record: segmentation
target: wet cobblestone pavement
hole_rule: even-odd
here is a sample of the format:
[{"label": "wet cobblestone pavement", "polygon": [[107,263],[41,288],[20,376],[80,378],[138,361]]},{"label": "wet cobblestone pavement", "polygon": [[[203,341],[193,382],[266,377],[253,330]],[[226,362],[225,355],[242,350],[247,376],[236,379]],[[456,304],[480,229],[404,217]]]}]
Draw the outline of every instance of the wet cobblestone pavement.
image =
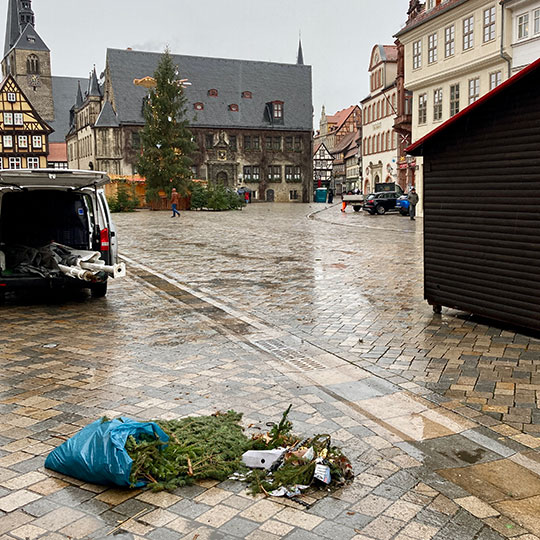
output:
[{"label": "wet cobblestone pavement", "polygon": [[[538,539],[540,535],[540,471],[537,398],[540,386],[537,370],[540,340],[448,310],[436,316],[422,299],[421,224],[398,216],[371,216],[340,212],[338,207],[254,204],[240,213],[185,213],[173,220],[168,213],[144,212],[116,216],[122,253],[128,265],[128,279],[112,283],[107,298],[94,301],[86,297],[8,301],[2,308],[0,344],[4,367],[0,379],[0,539],[117,538],[295,540],[336,539],[377,540]],[[124,415],[139,419],[171,418],[232,408],[244,414],[243,424],[263,425],[278,418],[290,402],[295,431],[302,433],[328,432],[352,460],[356,476],[354,484],[324,498],[308,497],[309,510],[287,501],[249,497],[241,483],[210,482],[169,493],[108,489],[67,478],[42,468],[48,452],[89,422],[103,416]]]}]

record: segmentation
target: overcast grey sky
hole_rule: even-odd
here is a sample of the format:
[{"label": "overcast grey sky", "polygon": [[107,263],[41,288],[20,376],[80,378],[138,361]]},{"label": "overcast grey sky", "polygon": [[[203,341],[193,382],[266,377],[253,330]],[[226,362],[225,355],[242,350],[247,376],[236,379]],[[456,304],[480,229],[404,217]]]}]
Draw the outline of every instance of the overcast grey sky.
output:
[{"label": "overcast grey sky", "polygon": [[[317,128],[322,104],[329,115],[363,99],[368,93],[368,63],[373,44],[394,44],[393,34],[401,28],[407,17],[408,0],[133,0],[32,0],[32,6],[36,15],[36,29],[51,50],[53,74],[85,77],[95,63],[99,74],[104,68],[106,47],[127,48],[161,52],[168,43],[173,53],[192,55],[295,63],[299,32],[301,32],[305,63],[312,66],[313,78],[314,123]],[[0,20],[3,44],[8,0],[0,0]]]}]

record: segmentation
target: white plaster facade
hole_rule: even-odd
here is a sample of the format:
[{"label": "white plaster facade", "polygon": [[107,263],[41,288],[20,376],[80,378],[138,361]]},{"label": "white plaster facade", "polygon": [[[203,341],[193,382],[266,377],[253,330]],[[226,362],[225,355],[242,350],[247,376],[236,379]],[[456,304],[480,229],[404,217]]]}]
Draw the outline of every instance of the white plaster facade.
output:
[{"label": "white plaster facade", "polygon": [[376,183],[397,182],[397,134],[393,129],[397,108],[397,90],[396,86],[397,64],[397,47],[391,46],[375,45],[371,54],[369,70],[371,82],[370,87],[370,95],[362,101],[362,152],[363,184],[362,189],[364,194],[373,193]]},{"label": "white plaster facade", "polygon": [[512,72],[514,73],[531,63],[540,58],[540,0],[505,0],[504,5],[508,11],[507,17],[509,21],[512,31],[511,45],[512,51]]},{"label": "white plaster facade", "polygon": [[[404,46],[405,62],[405,87],[413,93],[412,126],[412,142],[416,141],[501,83],[511,75],[511,25],[503,19],[503,9],[498,0],[440,0],[433,2],[432,15],[429,10],[421,13],[396,35]],[[422,201],[423,185],[422,158],[417,158],[418,169],[416,180],[418,192]],[[417,210],[421,216],[421,203]]]}]

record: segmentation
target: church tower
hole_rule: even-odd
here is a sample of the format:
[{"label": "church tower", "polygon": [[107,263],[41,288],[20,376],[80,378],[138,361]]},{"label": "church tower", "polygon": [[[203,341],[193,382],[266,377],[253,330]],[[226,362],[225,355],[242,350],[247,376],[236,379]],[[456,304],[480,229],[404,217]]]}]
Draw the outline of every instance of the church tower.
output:
[{"label": "church tower", "polygon": [[8,11],[6,27],[5,44],[2,63],[2,69],[4,77],[11,74],[42,118],[48,122],[54,121],[54,113],[50,53],[49,49],[35,30],[35,16],[31,6],[31,0],[8,0]]}]

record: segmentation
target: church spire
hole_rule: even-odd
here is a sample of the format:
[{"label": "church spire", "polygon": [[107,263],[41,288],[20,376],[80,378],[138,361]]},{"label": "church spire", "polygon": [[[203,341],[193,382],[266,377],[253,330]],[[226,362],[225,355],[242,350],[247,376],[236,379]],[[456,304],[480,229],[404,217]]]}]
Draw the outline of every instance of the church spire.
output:
[{"label": "church spire", "polygon": [[297,64],[300,65],[304,65],[303,52],[302,48],[301,37],[299,37],[298,51],[297,56]]},{"label": "church spire", "polygon": [[22,33],[28,24],[35,26],[35,16],[31,6],[31,0],[8,0],[8,10],[6,24],[5,44],[4,51],[4,58],[16,43]]},{"label": "church spire", "polygon": [[80,79],[78,82],[78,86],[76,98],[76,105],[75,103],[76,108],[80,108],[83,104],[83,99],[81,87],[80,83]]},{"label": "church spire", "polygon": [[90,75],[88,90],[87,95],[90,96],[96,96],[101,97],[102,95],[101,91],[97,77],[96,70],[95,65]]}]

